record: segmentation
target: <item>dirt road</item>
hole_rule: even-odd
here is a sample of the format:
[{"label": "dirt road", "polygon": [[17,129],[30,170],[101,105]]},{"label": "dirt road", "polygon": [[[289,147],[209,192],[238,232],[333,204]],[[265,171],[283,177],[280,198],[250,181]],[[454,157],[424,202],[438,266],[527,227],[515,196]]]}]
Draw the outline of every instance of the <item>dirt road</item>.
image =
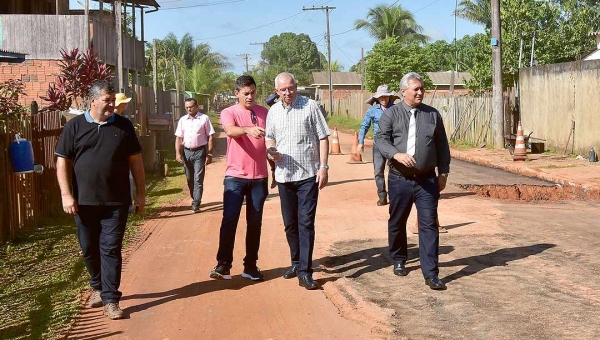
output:
[{"label": "dirt road", "polygon": [[[85,309],[70,337],[74,339],[368,339],[376,338],[405,339],[441,338],[456,339],[583,339],[600,338],[600,322],[597,317],[600,300],[598,277],[600,236],[597,227],[600,211],[598,203],[580,201],[536,203],[525,203],[483,198],[451,184],[444,193],[440,206],[441,224],[450,230],[440,238],[440,276],[448,285],[448,291],[431,291],[424,284],[418,261],[418,237],[410,235],[409,276],[401,278],[393,275],[386,247],[387,207],[377,207],[371,164],[348,165],[348,155],[330,156],[330,184],[320,194],[317,222],[315,277],[324,289],[320,291],[307,291],[299,287],[296,280],[284,280],[281,276],[289,261],[276,190],[272,191],[266,203],[259,265],[266,277],[266,282],[253,283],[241,277],[245,225],[239,224],[232,281],[212,281],[207,274],[214,265],[221,214],[224,161],[221,156],[207,171],[205,197],[200,215],[189,213],[189,198],[175,203],[163,215],[143,227],[149,237],[128,259],[124,267],[122,289],[124,296],[121,305],[130,316],[127,320],[107,321],[98,309]],[[351,136],[341,134],[342,151],[348,153]],[[469,177],[469,169],[462,174],[451,175],[450,180]],[[217,153],[224,154],[224,139],[219,139]],[[495,176],[479,173],[483,179]],[[408,223],[414,223],[414,213]],[[363,159],[369,160],[368,150]]]}]

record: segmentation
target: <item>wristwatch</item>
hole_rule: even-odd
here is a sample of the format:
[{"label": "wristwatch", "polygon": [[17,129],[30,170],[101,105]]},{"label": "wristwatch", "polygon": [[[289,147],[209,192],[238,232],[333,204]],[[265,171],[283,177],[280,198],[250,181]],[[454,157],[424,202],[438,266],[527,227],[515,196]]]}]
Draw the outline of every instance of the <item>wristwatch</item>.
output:
[{"label": "wristwatch", "polygon": [[448,176],[448,173],[442,173],[439,175],[445,178],[449,177]]},{"label": "wristwatch", "polygon": [[327,164],[323,164],[319,167],[326,169],[329,169],[329,166]]}]

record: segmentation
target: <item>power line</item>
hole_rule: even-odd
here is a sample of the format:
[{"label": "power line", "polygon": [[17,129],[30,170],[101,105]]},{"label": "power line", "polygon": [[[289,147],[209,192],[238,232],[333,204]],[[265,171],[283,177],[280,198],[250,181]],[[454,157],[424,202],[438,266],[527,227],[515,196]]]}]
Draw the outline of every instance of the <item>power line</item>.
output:
[{"label": "power line", "polygon": [[169,10],[182,9],[186,9],[196,7],[205,7],[217,5],[227,4],[241,2],[247,0],[222,0],[224,1],[219,1],[208,3],[193,5],[182,6],[178,7],[164,8],[159,9],[162,11]]},{"label": "power line", "polygon": [[327,31],[327,42],[328,62],[329,84],[329,94],[330,110],[330,114],[333,114],[333,93],[332,82],[331,59],[331,42],[330,37],[329,14],[330,11],[337,7],[331,7],[327,6],[323,7],[314,7],[308,8],[303,7],[303,11],[310,10],[325,10],[326,15]]},{"label": "power line", "polygon": [[298,15],[302,14],[302,11],[291,16],[275,21],[259,26],[246,30],[228,34],[214,37],[204,38],[194,38],[194,41],[199,40],[203,40],[201,41],[216,39],[230,36],[251,31],[258,29],[277,23],[287,20]]}]

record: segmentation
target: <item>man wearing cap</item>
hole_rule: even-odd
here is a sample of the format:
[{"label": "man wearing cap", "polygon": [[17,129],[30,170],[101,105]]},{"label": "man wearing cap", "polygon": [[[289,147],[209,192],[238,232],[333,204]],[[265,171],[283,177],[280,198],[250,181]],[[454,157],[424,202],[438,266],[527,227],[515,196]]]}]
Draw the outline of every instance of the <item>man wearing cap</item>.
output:
[{"label": "man wearing cap", "polygon": [[[119,115],[122,116],[125,111],[127,108],[129,101],[130,103],[131,98],[129,98],[123,93],[117,93],[115,96],[115,105],[114,112]],[[133,176],[130,170],[129,174],[130,190],[131,201],[132,203],[134,198],[133,193]],[[133,212],[135,208],[132,204],[130,208],[129,212]]]},{"label": "man wearing cap", "polygon": [[445,188],[450,165],[450,153],[447,137],[440,113],[434,108],[422,103],[425,90],[422,77],[418,73],[410,72],[401,79],[400,90],[403,96],[403,101],[385,111],[380,118],[376,140],[381,152],[389,161],[388,185],[390,201],[388,227],[389,252],[394,264],[393,273],[399,276],[406,276],[407,244],[406,225],[413,203],[416,205],[419,231],[419,246],[420,264],[426,285],[435,290],[443,290],[447,287],[438,277],[439,234],[436,222],[440,192]]},{"label": "man wearing cap", "polygon": [[114,112],[122,116],[125,111],[127,108],[129,102],[130,102],[131,98],[129,98],[123,93],[117,93],[115,96],[115,107]]},{"label": "man wearing cap", "polygon": [[203,183],[205,175],[205,167],[212,162],[213,140],[212,136],[215,132],[208,116],[200,112],[196,99],[188,97],[185,101],[185,109],[188,114],[180,118],[175,134],[176,138],[175,144],[176,160],[180,163],[184,164],[184,168],[188,186],[192,200],[191,209],[194,214],[200,212],[200,206],[203,193]]},{"label": "man wearing cap", "polygon": [[[372,124],[375,136],[379,130],[379,121],[381,116],[386,109],[394,105],[394,101],[398,99],[394,92],[390,92],[387,85],[380,85],[374,95],[365,102],[373,106],[367,110],[359,132],[359,142],[358,147],[359,151],[363,151],[364,147],[364,138]],[[374,139],[373,141],[373,160],[375,181],[377,189],[378,198],[377,205],[382,206],[388,204],[384,173],[386,160],[380,151]]]}]

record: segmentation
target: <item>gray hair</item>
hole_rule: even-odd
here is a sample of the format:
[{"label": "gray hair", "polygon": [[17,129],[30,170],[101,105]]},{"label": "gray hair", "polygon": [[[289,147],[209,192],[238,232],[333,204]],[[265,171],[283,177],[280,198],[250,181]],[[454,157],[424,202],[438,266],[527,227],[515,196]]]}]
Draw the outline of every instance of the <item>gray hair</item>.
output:
[{"label": "gray hair", "polygon": [[277,90],[277,86],[278,80],[282,77],[286,77],[291,78],[294,85],[297,84],[297,81],[294,75],[288,72],[280,72],[275,78],[275,87]]},{"label": "gray hair", "polygon": [[104,80],[99,80],[92,83],[92,84],[89,91],[89,97],[91,98],[98,99],[102,94],[102,92],[109,93],[116,93],[116,90],[114,86],[111,82]]},{"label": "gray hair", "polygon": [[424,84],[423,78],[417,73],[415,72],[409,72],[403,76],[400,82],[400,89],[407,89],[409,86],[409,81],[412,80],[417,80],[422,84]]}]

